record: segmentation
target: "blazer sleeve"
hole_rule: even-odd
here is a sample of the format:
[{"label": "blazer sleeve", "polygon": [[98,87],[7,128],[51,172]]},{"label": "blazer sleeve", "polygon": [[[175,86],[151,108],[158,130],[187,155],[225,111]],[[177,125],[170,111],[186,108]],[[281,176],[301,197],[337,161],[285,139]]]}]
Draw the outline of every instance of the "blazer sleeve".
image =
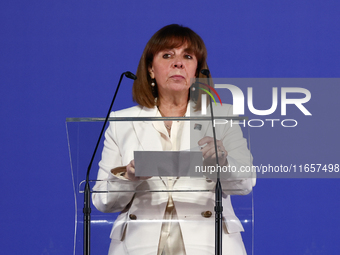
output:
[{"label": "blazer sleeve", "polygon": [[[104,212],[117,212],[123,210],[132,199],[134,195],[134,191],[141,181],[130,181],[119,177],[111,173],[111,169],[118,167],[123,165],[121,153],[117,144],[117,135],[116,122],[111,122],[105,133],[105,138],[101,161],[99,163],[99,169],[96,183],[93,189],[92,199],[93,203],[98,210]],[[109,117],[115,117],[114,111]]]},{"label": "blazer sleeve", "polygon": [[[232,125],[230,121],[228,122],[230,123],[222,125],[218,125],[218,133],[219,139],[223,141],[223,144],[226,149],[228,153],[227,158],[228,162],[227,171],[221,174],[221,180],[222,186],[225,190],[224,193],[229,194],[245,195],[251,192],[253,187],[256,183],[256,173],[250,172],[253,160],[250,150],[248,148],[248,144],[247,140],[244,136],[240,126],[236,124]],[[230,106],[227,110],[227,116],[232,116],[232,107]]]}]

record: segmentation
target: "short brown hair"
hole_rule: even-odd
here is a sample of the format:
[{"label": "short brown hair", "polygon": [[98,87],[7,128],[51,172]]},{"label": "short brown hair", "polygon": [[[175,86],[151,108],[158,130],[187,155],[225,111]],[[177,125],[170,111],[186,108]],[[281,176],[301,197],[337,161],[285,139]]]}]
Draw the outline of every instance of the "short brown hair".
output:
[{"label": "short brown hair", "polygon": [[202,77],[200,71],[202,69],[207,68],[206,60],[207,56],[207,51],[204,43],[200,36],[198,35],[191,29],[177,24],[172,24],[162,28],[153,35],[147,43],[142,55],[136,72],[137,80],[134,81],[132,90],[133,94],[133,100],[141,105],[152,109],[155,105],[154,100],[155,96],[151,88],[151,78],[147,69],[151,66],[155,54],[165,49],[177,48],[186,43],[188,44],[188,49],[197,57],[197,64],[196,77]]}]

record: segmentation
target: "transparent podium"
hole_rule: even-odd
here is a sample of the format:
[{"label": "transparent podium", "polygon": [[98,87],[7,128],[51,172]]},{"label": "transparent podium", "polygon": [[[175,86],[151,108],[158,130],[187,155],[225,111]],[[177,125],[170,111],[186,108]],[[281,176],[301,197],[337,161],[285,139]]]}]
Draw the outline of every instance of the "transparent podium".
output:
[{"label": "transparent podium", "polygon": [[[249,130],[241,124],[247,118],[218,116],[219,122],[215,122],[216,138],[222,142],[218,148],[224,147],[227,153],[227,160],[223,167],[209,165],[203,158],[202,150],[207,144],[199,146],[198,141],[205,137],[213,137],[211,118],[191,115],[191,117],[171,118],[174,128],[180,135],[175,140],[171,140],[172,133],[168,134],[162,128],[164,117],[140,117],[118,116],[110,117],[106,133],[101,142],[93,162],[89,177],[91,197],[91,237],[90,242],[91,254],[106,254],[115,249],[117,254],[158,254],[161,248],[179,244],[187,254],[214,254],[215,224],[215,191],[217,172],[221,181],[223,194],[223,229],[222,233],[223,255],[234,248],[228,243],[229,237],[240,231],[247,254],[253,254],[253,203],[252,188],[255,184],[255,174],[250,171],[252,164],[252,157],[249,150]],[[66,118],[66,124],[75,201],[75,215],[74,254],[83,254],[83,239],[84,218],[83,214],[84,198],[84,191],[87,168],[92,156],[99,134],[104,122],[104,118]],[[124,177],[126,166],[133,158],[135,160],[136,180],[131,182]],[[177,149],[166,150],[166,139],[173,143],[178,142]],[[175,242],[170,238],[174,235],[178,237]]]}]

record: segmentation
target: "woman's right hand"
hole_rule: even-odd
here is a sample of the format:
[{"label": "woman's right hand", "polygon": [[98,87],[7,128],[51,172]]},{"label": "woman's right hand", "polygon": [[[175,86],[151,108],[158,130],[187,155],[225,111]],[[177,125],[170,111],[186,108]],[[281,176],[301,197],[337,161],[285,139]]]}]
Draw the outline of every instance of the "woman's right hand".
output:
[{"label": "woman's right hand", "polygon": [[135,165],[134,160],[131,160],[129,164],[126,167],[126,171],[124,177],[129,180],[133,181],[144,180],[151,178],[152,177],[136,177],[135,174]]}]

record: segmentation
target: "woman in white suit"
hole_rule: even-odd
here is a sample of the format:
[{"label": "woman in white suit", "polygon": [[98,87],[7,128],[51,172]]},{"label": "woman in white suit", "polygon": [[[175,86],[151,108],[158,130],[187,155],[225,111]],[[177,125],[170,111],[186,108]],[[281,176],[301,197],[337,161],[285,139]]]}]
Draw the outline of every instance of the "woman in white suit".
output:
[{"label": "woman in white suit", "polygon": [[[170,190],[182,190],[193,189],[214,191],[215,182],[210,178],[170,177],[136,177],[135,172],[134,151],[177,151],[190,149],[194,139],[202,152],[205,165],[215,165],[216,156],[210,123],[201,123],[198,128],[192,128],[189,122],[166,121],[140,122],[111,122],[106,132],[102,158],[99,164],[98,180],[94,188],[95,191],[118,191],[93,193],[93,202],[97,209],[103,212],[121,212],[116,221],[111,232],[111,242],[109,254],[116,255],[131,254],[170,255],[205,255],[214,254],[214,202],[215,194],[211,192],[170,192]],[[133,98],[140,105],[127,109],[112,113],[110,117],[179,117],[200,115],[199,104],[189,103],[190,79],[199,77],[201,69],[206,67],[207,52],[204,43],[200,37],[190,29],[179,25],[169,25],[156,32],[146,45],[137,70],[137,79],[133,86]],[[223,254],[246,254],[240,233],[244,229],[235,215],[230,200],[230,194],[248,194],[255,184],[254,179],[240,173],[232,173],[222,179],[222,186],[225,191],[223,195]],[[243,165],[251,165],[251,156],[241,130],[236,126],[222,125],[216,130],[219,162],[221,166],[233,166],[239,169]],[[223,105],[214,115],[231,116],[232,112],[231,105]],[[147,190],[167,190],[168,192],[147,192]],[[117,192],[121,190],[129,190],[135,192]]]}]

